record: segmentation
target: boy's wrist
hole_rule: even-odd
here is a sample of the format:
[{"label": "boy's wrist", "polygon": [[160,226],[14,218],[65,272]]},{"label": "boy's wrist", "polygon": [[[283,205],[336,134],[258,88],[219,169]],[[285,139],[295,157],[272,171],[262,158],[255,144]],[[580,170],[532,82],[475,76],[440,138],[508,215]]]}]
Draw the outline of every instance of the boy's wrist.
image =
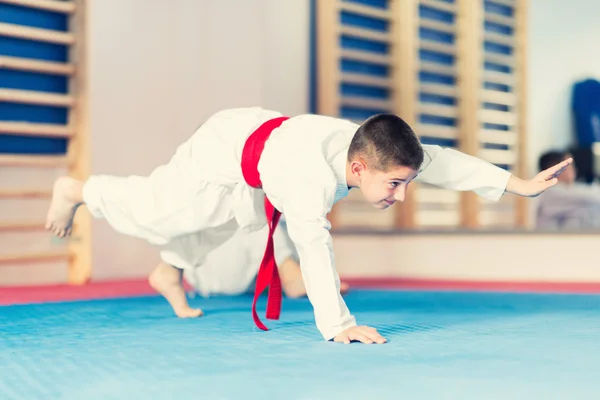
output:
[{"label": "boy's wrist", "polygon": [[507,183],[506,190],[507,193],[515,194],[517,195],[521,195],[522,193],[522,189],[524,182],[523,180],[513,175],[511,175]]}]

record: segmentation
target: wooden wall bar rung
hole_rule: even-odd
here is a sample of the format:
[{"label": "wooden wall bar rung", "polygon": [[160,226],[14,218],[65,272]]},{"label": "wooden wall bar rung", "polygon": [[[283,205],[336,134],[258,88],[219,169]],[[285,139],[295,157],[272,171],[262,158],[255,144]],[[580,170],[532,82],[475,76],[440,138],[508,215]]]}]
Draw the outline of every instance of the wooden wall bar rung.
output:
[{"label": "wooden wall bar rung", "polygon": [[430,7],[431,8],[445,11],[451,13],[455,14],[457,12],[455,4],[447,3],[437,0],[419,0],[419,3],[424,6]]},{"label": "wooden wall bar rung", "polygon": [[450,118],[457,118],[459,115],[459,109],[455,106],[449,106],[436,104],[432,104],[420,103],[417,107],[418,113],[436,116],[440,116]]},{"label": "wooden wall bar rung", "polygon": [[75,72],[75,67],[73,64],[52,62],[48,61],[41,61],[23,58],[4,56],[0,56],[0,68],[32,72],[35,72],[58,75],[73,75]]},{"label": "wooden wall bar rung", "polygon": [[0,255],[0,265],[5,264],[30,263],[34,263],[60,261],[66,261],[70,259],[70,253],[65,250],[60,251],[52,251],[36,253],[27,253],[8,255]]},{"label": "wooden wall bar rung", "polygon": [[358,14],[371,17],[382,19],[390,20],[392,16],[390,11],[385,10],[381,10],[376,8],[366,6],[347,2],[337,2],[338,6],[340,10],[347,11]]},{"label": "wooden wall bar rung", "polygon": [[424,187],[420,187],[416,192],[416,198],[419,203],[444,204],[458,204],[460,201],[460,196],[459,192],[450,191],[442,189],[436,188]]},{"label": "wooden wall bar rung", "polygon": [[69,14],[74,12],[76,10],[76,6],[73,2],[69,1],[43,0],[0,0],[0,3],[10,4],[39,9]]},{"label": "wooden wall bar rung", "polygon": [[505,194],[506,195],[501,196],[499,200],[488,199],[481,197],[480,200],[481,205],[488,209],[494,209],[496,205],[500,205],[503,207],[497,207],[503,209],[510,208],[515,206],[516,202],[519,197]]},{"label": "wooden wall bar rung", "polygon": [[441,74],[450,76],[454,76],[457,74],[457,70],[455,66],[444,65],[428,62],[420,62],[418,68],[422,71]]},{"label": "wooden wall bar rung", "polygon": [[455,33],[455,27],[452,25],[438,21],[427,19],[422,19],[418,22],[421,27],[430,29],[446,33],[451,33],[451,34]]},{"label": "wooden wall bar rung", "polygon": [[0,134],[9,134],[33,136],[56,137],[71,137],[74,133],[74,129],[66,125],[44,124],[40,124],[20,122],[8,122],[0,121]]},{"label": "wooden wall bar rung", "polygon": [[455,86],[431,83],[425,83],[423,84],[419,84],[418,87],[419,91],[422,92],[432,94],[455,97],[458,96],[458,88]]},{"label": "wooden wall bar rung", "polygon": [[512,47],[514,48],[515,44],[515,38],[511,36],[496,33],[490,32],[485,32],[484,35],[484,40]]},{"label": "wooden wall bar rung", "polygon": [[45,223],[41,222],[30,221],[20,222],[15,221],[13,222],[0,222],[0,232],[12,232],[35,231],[41,231],[45,230]]},{"label": "wooden wall bar rung", "polygon": [[48,156],[26,155],[0,154],[0,166],[23,167],[38,167],[47,168],[68,167],[68,160],[66,156]]},{"label": "wooden wall bar rung", "polygon": [[493,53],[487,52],[485,53],[484,54],[484,60],[487,62],[504,65],[511,67],[515,67],[515,60],[513,56],[510,56]]},{"label": "wooden wall bar rung", "polygon": [[18,25],[4,23],[0,23],[0,35],[24,39],[59,44],[70,45],[75,42],[74,35],[70,33],[37,28],[26,27]]},{"label": "wooden wall bar rung", "polygon": [[418,226],[423,227],[456,227],[460,222],[460,217],[459,213],[453,210],[417,210],[415,218]]},{"label": "wooden wall bar rung", "polygon": [[487,102],[504,105],[510,106],[514,106],[517,102],[517,98],[515,93],[507,92],[503,92],[488,90],[483,90],[481,93],[481,100]]},{"label": "wooden wall bar rung", "polygon": [[391,88],[391,81],[389,78],[369,76],[367,75],[351,73],[343,73],[341,76],[341,81],[344,82],[359,84],[370,86],[385,88]]},{"label": "wooden wall bar rung", "polygon": [[391,59],[389,55],[384,55],[374,54],[366,52],[353,50],[341,50],[340,55],[343,58],[353,60],[366,62],[376,64],[387,65],[391,65]]},{"label": "wooden wall bar rung", "polygon": [[514,23],[513,19],[501,15],[489,13],[485,13],[484,19],[487,21],[509,27],[514,27]]},{"label": "wooden wall bar rung", "polygon": [[479,151],[479,157],[486,161],[496,164],[512,165],[516,164],[517,160],[517,155],[515,151],[509,150],[482,149],[481,149]]},{"label": "wooden wall bar rung", "polygon": [[513,86],[516,81],[515,77],[512,75],[500,72],[492,71],[483,71],[483,80],[489,82],[501,84],[509,86]]},{"label": "wooden wall bar rung", "polygon": [[485,143],[499,144],[510,145],[516,145],[518,142],[518,138],[516,133],[512,131],[485,130],[481,130],[479,136],[480,142]]},{"label": "wooden wall bar rung", "polygon": [[419,40],[419,47],[423,49],[440,53],[450,55],[456,54],[456,47],[453,45],[436,42],[425,40]]},{"label": "wooden wall bar rung", "polygon": [[339,26],[339,32],[346,35],[355,37],[363,39],[368,39],[376,41],[388,43],[392,42],[392,38],[390,34],[366,29],[344,26]]},{"label": "wooden wall bar rung", "polygon": [[480,122],[485,123],[497,124],[510,126],[514,126],[516,123],[516,115],[511,112],[505,112],[485,109],[481,109],[478,113],[479,119]]},{"label": "wooden wall bar rung", "polygon": [[515,0],[492,0],[492,2],[497,4],[507,6],[513,8],[516,6]]},{"label": "wooden wall bar rung", "polygon": [[390,111],[394,108],[390,101],[384,100],[374,99],[362,97],[349,97],[347,96],[340,99],[340,103],[341,105],[357,107],[363,107],[369,109],[377,109],[381,110]]},{"label": "wooden wall bar rung", "polygon": [[0,101],[9,102],[29,104],[54,106],[61,107],[69,107],[75,104],[74,98],[70,95],[66,95],[33,91],[6,89],[0,89]]},{"label": "wooden wall bar rung", "polygon": [[9,190],[5,189],[0,189],[0,199],[13,199],[17,198],[26,199],[37,198],[35,199],[42,198],[50,198],[52,195],[52,190],[24,189],[13,189]]},{"label": "wooden wall bar rung", "polygon": [[445,139],[456,139],[458,136],[458,131],[456,127],[451,126],[447,126],[428,124],[416,124],[416,133],[420,136],[424,136]]}]

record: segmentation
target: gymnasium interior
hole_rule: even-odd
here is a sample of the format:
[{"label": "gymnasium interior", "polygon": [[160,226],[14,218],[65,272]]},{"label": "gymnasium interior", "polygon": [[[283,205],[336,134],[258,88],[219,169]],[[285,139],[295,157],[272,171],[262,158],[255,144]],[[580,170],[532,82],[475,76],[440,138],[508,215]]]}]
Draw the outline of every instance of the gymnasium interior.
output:
[{"label": "gymnasium interior", "polygon": [[[600,268],[594,248],[600,244],[600,190],[596,193],[600,171],[600,53],[598,49],[600,1],[573,0],[0,0],[0,399],[389,399],[600,399]],[[525,180],[540,174],[539,157],[555,150],[574,157],[575,181],[571,185],[584,197],[566,197],[573,211],[557,214],[553,227],[541,226],[540,203],[549,201],[555,187],[535,198],[506,194],[496,203],[471,192],[453,191],[423,183],[411,182],[405,201],[382,211],[374,208],[355,190],[334,206],[329,215],[337,272],[350,289],[343,296],[358,323],[376,328],[388,341],[383,345],[325,341],[318,332],[309,298],[284,296],[280,320],[267,320],[268,332],[257,328],[252,319],[253,287],[243,293],[200,293],[190,279],[185,281],[188,302],[205,313],[200,318],[177,318],[166,300],[151,287],[147,277],[160,260],[158,250],[145,241],[115,232],[105,220],[95,218],[82,207],[76,215],[71,238],[59,239],[44,228],[55,179],[66,175],[82,180],[94,174],[146,176],[163,163],[216,111],[240,107],[262,107],[289,115],[320,114],[360,123],[376,113],[396,113],[412,126],[422,143],[452,148],[495,165]],[[268,296],[262,295],[256,308],[263,319]]]}]

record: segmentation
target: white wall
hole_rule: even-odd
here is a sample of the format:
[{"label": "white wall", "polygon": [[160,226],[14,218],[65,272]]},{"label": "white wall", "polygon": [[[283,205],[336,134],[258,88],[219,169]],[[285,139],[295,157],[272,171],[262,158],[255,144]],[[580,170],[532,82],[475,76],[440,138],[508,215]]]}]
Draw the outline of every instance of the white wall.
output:
[{"label": "white wall", "polygon": [[[308,0],[230,0],[223,2],[208,0],[104,0],[90,3],[90,63],[92,159],[92,172],[122,175],[149,173],[155,166],[167,161],[178,145],[189,137],[208,116],[223,108],[259,105],[291,114],[305,113],[308,108]],[[104,221],[95,221],[93,225],[94,279],[144,276],[158,261],[157,252],[141,241],[115,233]]]},{"label": "white wall", "polygon": [[[334,250],[336,254],[336,263],[340,276],[350,278],[391,278],[499,282],[577,282],[600,283],[600,269],[597,262],[596,250],[598,240],[597,235],[584,233],[563,235],[545,234],[465,234],[451,235],[443,234],[375,235],[334,235]],[[579,255],[575,263],[572,255]],[[355,251],[360,246],[361,252]]]},{"label": "white wall", "polygon": [[563,148],[572,144],[575,138],[572,126],[570,106],[572,85],[577,81],[590,77],[600,80],[600,53],[598,49],[598,38],[600,38],[600,25],[597,17],[600,13],[600,2],[587,0],[530,0],[529,16],[528,69],[528,125],[530,170],[534,174],[539,154],[552,148]]}]

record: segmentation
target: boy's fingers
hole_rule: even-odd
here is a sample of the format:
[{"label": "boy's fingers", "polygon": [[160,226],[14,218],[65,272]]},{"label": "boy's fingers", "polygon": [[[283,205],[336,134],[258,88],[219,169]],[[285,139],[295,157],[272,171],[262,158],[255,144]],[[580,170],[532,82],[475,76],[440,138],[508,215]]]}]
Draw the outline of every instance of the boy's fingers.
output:
[{"label": "boy's fingers", "polygon": [[377,343],[380,344],[385,343],[386,341],[386,339],[379,334],[377,333],[373,334],[372,334],[369,336],[372,341]]},{"label": "boy's fingers", "polygon": [[374,342],[381,344],[386,342],[386,339],[382,336],[380,334],[376,333],[370,337]]},{"label": "boy's fingers", "polygon": [[375,328],[369,327],[364,327],[364,333],[371,341],[379,344],[384,343],[385,343],[386,339],[382,337]]},{"label": "boy's fingers", "polygon": [[350,340],[349,339],[347,334],[340,334],[334,338],[334,342],[341,342],[345,343]]},{"label": "boy's fingers", "polygon": [[351,341],[358,341],[365,344],[371,344],[376,343],[381,344],[386,342],[386,339],[379,334],[376,329],[370,327],[364,326],[359,327],[354,327],[340,334],[334,338],[334,342],[341,342],[347,344],[351,343]]},{"label": "boy's fingers", "polygon": [[558,181],[558,179],[556,178],[554,178],[548,181],[547,182],[546,187],[548,188],[554,186]]},{"label": "boy's fingers", "polygon": [[551,179],[555,177],[564,171],[572,161],[572,157],[546,170],[548,177],[547,179]]},{"label": "boy's fingers", "polygon": [[355,340],[357,340],[363,343],[367,344],[371,344],[372,342],[373,341],[366,336],[366,335],[360,333],[356,333],[352,335],[352,339]]},{"label": "boy's fingers", "polygon": [[566,168],[567,167],[564,167],[562,168],[550,175],[551,176],[547,179],[551,179],[555,178],[561,174]]}]

